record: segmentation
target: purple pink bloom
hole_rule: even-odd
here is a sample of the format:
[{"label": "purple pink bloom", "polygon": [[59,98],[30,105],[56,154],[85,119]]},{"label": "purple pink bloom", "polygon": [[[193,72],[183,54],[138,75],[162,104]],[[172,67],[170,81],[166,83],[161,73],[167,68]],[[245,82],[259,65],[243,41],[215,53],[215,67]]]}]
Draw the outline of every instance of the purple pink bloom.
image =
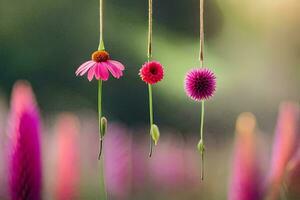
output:
[{"label": "purple pink bloom", "polygon": [[258,163],[258,156],[256,143],[255,130],[256,123],[253,115],[249,113],[245,113],[240,115],[237,121],[236,126],[236,135],[233,159],[233,169],[231,177],[230,186],[228,197],[228,200],[262,200],[262,184],[261,186],[262,179],[259,168]]},{"label": "purple pink bloom", "polygon": [[114,199],[120,199],[118,200],[126,199],[129,195],[131,188],[131,162],[132,158],[131,149],[131,141],[130,137],[127,133],[126,128],[116,124],[115,124],[108,127],[109,134],[106,135],[104,146],[104,172],[106,187],[110,197]]},{"label": "purple pink bloom", "polygon": [[9,173],[10,179],[9,184],[10,192],[10,196],[12,200],[28,199],[33,200],[41,200],[42,177],[40,143],[40,121],[39,116],[31,88],[27,82],[18,82],[14,87],[12,95],[9,133],[11,138],[11,150],[9,168]]},{"label": "purple pink bloom", "polygon": [[107,51],[102,50],[98,50],[93,53],[91,57],[92,57],[91,60],[84,63],[76,70],[76,76],[82,76],[87,73],[88,80],[91,81],[94,77],[98,80],[100,80],[107,81],[109,77],[109,71],[115,78],[119,79],[122,75],[123,77],[123,70],[125,69],[124,65],[117,61],[113,60],[111,60],[109,55]]},{"label": "purple pink bloom", "polygon": [[56,138],[57,160],[56,165],[57,167],[55,183],[55,199],[59,200],[72,199],[76,199],[77,197],[79,186],[80,167],[79,164],[79,143],[78,139],[79,133],[79,121],[75,115],[71,114],[61,114],[56,123]]},{"label": "purple pink bloom", "polygon": [[185,90],[187,95],[191,98],[196,101],[199,101],[206,100],[213,96],[216,89],[216,77],[214,73],[210,70],[206,68],[203,68],[199,69],[193,69],[187,73],[185,80]]},{"label": "purple pink bloom", "polygon": [[271,166],[270,173],[268,179],[269,188],[268,195],[269,199],[278,199],[280,191],[280,187],[286,172],[287,165],[289,161],[293,158],[297,150],[299,142],[299,120],[300,110],[297,102],[286,102],[281,104],[279,111],[276,128],[274,141],[272,155]]},{"label": "purple pink bloom", "polygon": [[164,76],[164,70],[162,66],[159,62],[155,61],[150,61],[152,62],[146,62],[142,67],[140,70],[139,74],[142,80],[147,83],[150,84],[154,84],[162,80]]}]

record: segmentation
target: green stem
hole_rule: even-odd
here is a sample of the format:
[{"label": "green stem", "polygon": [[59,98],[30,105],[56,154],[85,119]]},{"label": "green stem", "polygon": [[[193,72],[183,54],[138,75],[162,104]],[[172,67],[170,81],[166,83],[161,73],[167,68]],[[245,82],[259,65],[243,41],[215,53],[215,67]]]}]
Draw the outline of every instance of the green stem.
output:
[{"label": "green stem", "polygon": [[107,199],[107,196],[105,184],[104,165],[103,166],[104,159],[100,159],[101,157],[103,145],[103,136],[101,132],[101,126],[102,108],[102,80],[99,80],[98,83],[98,121],[99,131],[100,143],[100,147],[98,159],[100,160],[100,188],[101,196],[105,199]]},{"label": "green stem", "polygon": [[[152,88],[151,84],[148,84],[149,98],[149,109],[150,125],[150,130],[151,132],[151,128],[153,124],[153,108],[152,93]],[[153,149],[153,143],[152,138],[150,133],[150,148],[149,157],[153,156],[152,155]]]},{"label": "green stem", "polygon": [[204,124],[205,108],[205,103],[204,99],[201,103],[201,115],[200,132],[200,142],[202,147],[200,148],[201,158],[201,178],[203,181],[204,177],[204,150],[205,152],[204,138],[203,134]]}]

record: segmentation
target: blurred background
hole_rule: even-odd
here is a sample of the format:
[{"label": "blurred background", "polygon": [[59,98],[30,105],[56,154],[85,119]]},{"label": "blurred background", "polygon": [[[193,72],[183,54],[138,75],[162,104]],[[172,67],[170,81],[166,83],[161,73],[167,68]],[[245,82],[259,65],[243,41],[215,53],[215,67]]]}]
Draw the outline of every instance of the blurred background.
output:
[{"label": "blurred background", "polygon": [[[108,177],[122,177],[121,184],[110,190],[111,199],[226,199],[231,171],[232,152],[234,148],[235,130],[235,122],[239,114],[246,111],[253,113],[256,117],[258,137],[263,150],[260,152],[262,169],[267,170],[270,159],[273,138],[279,106],[282,101],[287,100],[299,101],[300,66],[300,3],[296,0],[263,0],[259,1],[217,0],[205,1],[205,65],[213,70],[217,76],[217,93],[206,105],[205,134],[207,144],[205,182],[201,183],[199,175],[200,167],[197,150],[200,109],[200,105],[190,100],[185,94],[183,87],[184,76],[189,69],[199,66],[198,56],[199,46],[199,0],[177,1],[172,0],[154,1],[154,25],[153,58],[161,62],[165,69],[165,79],[154,87],[154,117],[161,130],[161,140],[152,159],[147,160],[148,142],[148,96],[147,85],[138,77],[138,70],[146,60],[147,50],[147,1],[135,0],[126,1],[116,0],[105,0],[104,33],[105,44],[113,59],[121,61],[126,67],[125,75],[119,80],[111,79],[104,84],[103,93],[103,104],[104,112],[111,125],[111,138],[106,142],[120,140],[126,144],[118,151],[119,145],[113,144],[107,148],[117,152],[106,161],[114,165],[113,158],[119,162],[127,163],[129,174],[121,175],[114,171],[109,173]],[[98,47],[99,28],[98,1],[62,0],[58,1],[48,0],[40,1],[34,0],[20,1],[0,0],[0,115],[1,145],[5,146],[6,123],[10,96],[13,84],[21,78],[30,82],[37,99],[43,121],[43,149],[44,181],[44,199],[53,199],[53,185],[51,164],[55,158],[56,126],[58,115],[63,112],[68,112],[78,130],[78,162],[78,189],[75,199],[96,199],[98,195],[97,140],[97,82],[89,82],[85,77],[79,78],[75,77],[75,70],[82,63],[90,58],[90,54]],[[5,172],[5,162],[0,161],[0,170]],[[167,173],[175,167],[180,169]],[[4,188],[1,196],[5,199]],[[125,191],[117,191],[119,186]],[[126,155],[118,155],[119,151]],[[120,137],[113,135],[120,133]],[[163,182],[165,187],[159,186]]]}]

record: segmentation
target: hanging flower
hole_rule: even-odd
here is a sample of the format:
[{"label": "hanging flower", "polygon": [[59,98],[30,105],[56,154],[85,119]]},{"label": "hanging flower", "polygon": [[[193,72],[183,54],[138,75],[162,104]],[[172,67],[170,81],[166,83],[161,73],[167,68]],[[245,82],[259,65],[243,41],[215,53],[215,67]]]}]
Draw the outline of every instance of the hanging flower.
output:
[{"label": "hanging flower", "polygon": [[164,76],[164,70],[162,66],[159,62],[155,61],[150,61],[152,62],[146,62],[142,67],[140,70],[139,74],[142,80],[147,83],[150,84],[154,84],[162,80]]},{"label": "hanging flower", "polygon": [[94,75],[97,80],[100,80],[107,81],[109,77],[109,72],[114,76],[112,77],[119,79],[122,75],[123,77],[123,70],[125,69],[124,65],[117,61],[113,60],[110,59],[109,53],[103,50],[98,50],[93,53],[91,57],[91,60],[84,63],[76,70],[76,76],[82,76],[87,73],[88,80],[91,81],[94,77]]},{"label": "hanging flower", "polygon": [[209,69],[205,68],[200,68],[202,69],[193,69],[187,73],[185,80],[185,90],[188,96],[194,100],[196,101],[200,101],[208,99],[213,96],[216,89],[216,77],[214,73]]}]

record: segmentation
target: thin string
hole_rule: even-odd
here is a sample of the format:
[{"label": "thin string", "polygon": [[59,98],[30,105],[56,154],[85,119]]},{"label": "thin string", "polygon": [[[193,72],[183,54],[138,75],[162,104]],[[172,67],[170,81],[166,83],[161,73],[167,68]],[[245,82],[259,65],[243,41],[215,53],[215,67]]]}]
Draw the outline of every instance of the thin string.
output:
[{"label": "thin string", "polygon": [[152,34],[153,30],[152,32],[153,26],[153,4],[152,0],[149,0],[148,3],[148,55],[147,53],[148,59],[148,63],[149,61],[152,56],[152,38],[153,32]]},{"label": "thin string", "polygon": [[200,0],[200,49],[199,56],[201,67],[203,67],[204,61],[204,0]]},{"label": "thin string", "polygon": [[99,4],[99,19],[100,17],[99,24],[100,22],[99,27],[99,43],[98,50],[103,50],[105,49],[104,45],[103,34],[103,0],[98,0],[100,1]]},{"label": "thin string", "polygon": [[[202,69],[204,65],[204,0],[200,0],[200,50],[199,55],[200,65]],[[203,132],[204,126],[205,101],[201,101],[201,114],[200,133],[200,140],[201,146],[200,150],[201,156],[201,178],[203,181],[204,177],[204,153],[205,149]]]},{"label": "thin string", "polygon": [[[152,40],[153,30],[152,32],[153,26],[153,4],[152,0],[149,0],[148,3],[148,47],[147,58],[148,62],[149,62],[152,56]],[[151,135],[151,130],[153,123],[153,110],[152,91],[152,87],[149,83],[148,85],[149,97],[149,104],[150,130],[150,143],[149,157],[151,157],[153,152],[153,143]]]}]

